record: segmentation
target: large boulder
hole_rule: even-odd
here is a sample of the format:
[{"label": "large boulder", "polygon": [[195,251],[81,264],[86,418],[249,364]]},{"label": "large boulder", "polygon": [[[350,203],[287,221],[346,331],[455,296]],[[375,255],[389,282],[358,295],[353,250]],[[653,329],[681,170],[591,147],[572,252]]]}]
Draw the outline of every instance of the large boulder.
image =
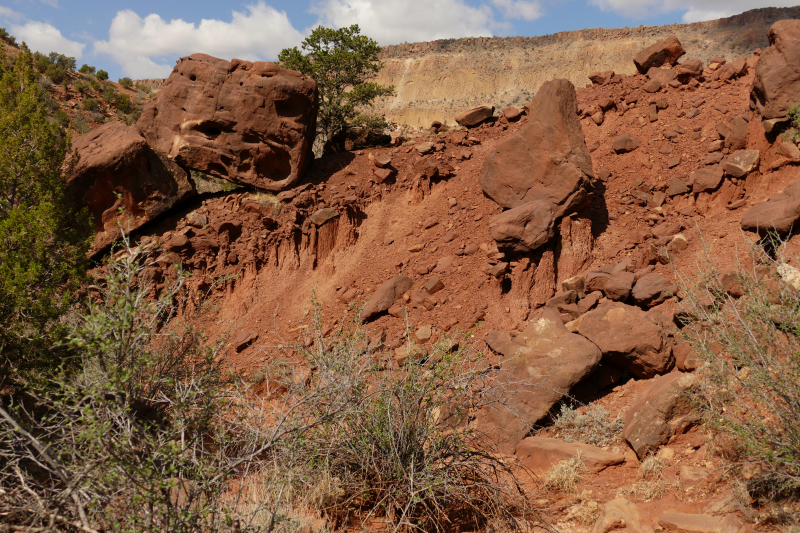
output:
[{"label": "large boulder", "polygon": [[690,394],[697,385],[697,378],[692,374],[685,374],[678,371],[655,378],[649,386],[639,394],[628,410],[622,435],[636,454],[639,459],[643,459],[648,455],[657,452],[659,447],[667,443],[671,437],[693,425],[697,418],[693,412]]},{"label": "large boulder", "polygon": [[529,431],[531,426],[547,415],[551,408],[576,385],[591,374],[597,367],[601,358],[600,349],[586,339],[567,330],[558,314],[545,307],[538,319],[531,320],[522,332],[516,335],[505,332],[491,332],[486,340],[491,348],[505,356],[493,387],[487,393],[492,402],[480,421],[481,430],[496,438],[500,452],[511,453]]},{"label": "large boulder", "polygon": [[361,321],[366,321],[383,312],[387,311],[394,303],[399,298],[413,286],[413,280],[403,275],[398,275],[383,283],[373,294],[361,310],[360,317]]},{"label": "large boulder", "polygon": [[557,79],[544,83],[530,104],[529,122],[523,129],[512,135],[487,157],[480,174],[480,182],[484,192],[501,206],[510,209],[537,200],[551,204],[554,212],[564,214],[586,203],[591,187],[590,179],[594,177],[591,157],[585,143],[585,139],[577,113],[577,99],[574,86],[567,79]]},{"label": "large boulder", "polygon": [[786,187],[783,192],[774,195],[766,201],[755,206],[744,213],[741,223],[741,228],[746,231],[753,231],[763,234],[773,230],[781,234],[786,234],[796,229],[800,214],[800,179]]},{"label": "large boulder", "polygon": [[592,341],[601,351],[605,360],[614,365],[628,370],[640,378],[649,378],[669,372],[674,367],[674,358],[665,332],[657,324],[650,320],[650,316],[639,308],[616,302],[603,302],[595,309],[583,315],[572,324],[572,330]]},{"label": "large boulder", "polygon": [[639,72],[645,75],[652,67],[661,67],[665,65],[672,66],[686,53],[676,35],[671,36],[640,51],[634,58],[634,62]]},{"label": "large boulder", "polygon": [[498,215],[490,223],[489,228],[492,236],[503,251],[512,252],[529,252],[545,244],[554,234],[556,217],[553,209],[553,205],[546,202],[532,201]]},{"label": "large boulder", "polygon": [[484,105],[467,110],[460,113],[454,117],[455,120],[458,124],[468,128],[474,127],[493,116],[494,112],[494,107]]},{"label": "large boulder", "polygon": [[542,437],[528,437],[521,441],[516,447],[514,455],[526,466],[539,475],[546,474],[556,463],[579,456],[589,472],[599,472],[611,466],[618,465],[626,462],[623,454],[609,451],[587,444],[575,442],[568,443],[557,439]]},{"label": "large boulder", "polygon": [[311,149],[315,133],[318,99],[316,83],[310,78],[268,62],[252,62],[235,59],[231,62],[200,53],[180,59],[164,86],[144,109],[137,126],[149,145],[186,168],[241,184],[275,192],[290,187],[300,179],[313,155]]},{"label": "large boulder", "polygon": [[[121,228],[127,232],[137,229],[195,193],[187,173],[171,160],[149,148],[136,128],[119,122],[110,122],[75,139],[71,145],[80,158],[68,180],[68,189],[78,204],[87,208],[93,219],[96,236],[89,253],[93,256],[107,247],[121,236]],[[124,208],[125,214],[120,214],[120,208]]]},{"label": "large boulder", "polygon": [[752,89],[750,98],[753,105],[765,119],[784,118],[788,109],[796,104],[800,92],[800,36],[800,20],[781,20],[772,25],[768,33],[768,37],[771,44],[762,54],[756,66]]}]

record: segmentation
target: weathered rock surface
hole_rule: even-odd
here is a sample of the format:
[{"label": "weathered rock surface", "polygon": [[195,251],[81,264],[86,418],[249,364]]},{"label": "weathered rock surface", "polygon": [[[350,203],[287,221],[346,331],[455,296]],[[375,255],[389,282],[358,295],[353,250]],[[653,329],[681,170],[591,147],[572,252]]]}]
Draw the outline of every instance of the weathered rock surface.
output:
[{"label": "weathered rock surface", "polygon": [[638,510],[636,505],[625,498],[617,498],[607,502],[603,507],[600,515],[593,529],[593,533],[608,533],[612,531],[620,530],[632,533],[653,533],[653,528],[648,525],[642,518]]},{"label": "weathered rock surface", "polygon": [[475,127],[485,120],[493,116],[494,110],[494,106],[485,106],[485,105],[470,109],[458,114],[454,119],[459,124],[465,127]]},{"label": "weathered rock surface", "polygon": [[569,443],[557,439],[542,437],[528,437],[521,441],[516,447],[514,454],[520,461],[537,474],[544,474],[551,469],[554,464],[579,455],[587,469],[592,472],[599,472],[611,466],[623,464],[625,460],[624,454],[607,451],[592,445],[577,442]]},{"label": "weathered rock surface", "polygon": [[[134,230],[196,193],[185,171],[172,161],[149,148],[136,128],[117,122],[110,122],[75,139],[72,144],[80,159],[72,175],[68,177],[68,189],[79,205],[86,206],[93,218],[96,236],[89,253],[95,255],[120,237],[119,221],[126,232]],[[129,214],[125,217],[119,213],[120,206]]]},{"label": "weathered rock surface", "polygon": [[640,459],[657,451],[659,447],[667,443],[673,435],[686,429],[697,420],[692,413],[692,407],[688,394],[696,385],[697,379],[694,375],[673,372],[666,375],[655,378],[650,386],[641,392],[627,412],[623,437]]},{"label": "weathered rock surface", "polygon": [[800,20],[782,20],[775,23],[769,30],[768,35],[771,46],[764,50],[756,67],[751,94],[751,103],[765,119],[781,118],[786,116],[786,111],[796,104],[800,88],[800,71],[796,68],[800,61]]},{"label": "weathered rock surface", "polygon": [[601,356],[599,348],[586,339],[567,330],[558,314],[549,309],[544,309],[540,317],[529,322],[526,328],[516,336],[505,332],[490,332],[486,340],[490,347],[506,356],[496,379],[498,386],[488,393],[496,397],[497,403],[488,409],[481,423],[482,430],[497,435],[500,452],[511,453],[519,442],[525,437],[531,426],[547,414],[554,404],[562,398],[574,386],[592,373],[600,362]]},{"label": "weathered rock surface", "polygon": [[480,183],[485,193],[504,208],[514,208],[535,200],[551,204],[554,212],[561,216],[585,203],[591,190],[590,179],[594,177],[591,159],[577,113],[577,100],[574,86],[568,80],[558,79],[544,84],[531,102],[528,124],[501,144],[486,160],[480,172]]},{"label": "weathered rock surface", "polygon": [[640,278],[635,284],[631,293],[631,297],[637,305],[650,306],[656,305],[666,299],[677,293],[678,287],[657,273],[650,273]]},{"label": "weathered rock surface", "polygon": [[686,53],[676,35],[672,35],[648,47],[636,54],[633,61],[640,73],[646,74],[650,68],[666,65],[672,66]]},{"label": "weathered rock surface", "polygon": [[639,308],[616,302],[606,302],[600,304],[597,308],[583,315],[574,322],[573,330],[591,341],[600,348],[604,359],[615,365],[628,370],[641,378],[648,378],[668,372],[674,365],[671,349],[664,332],[659,326],[652,322],[647,314]]},{"label": "weathered rock surface", "polygon": [[412,279],[402,275],[398,275],[385,282],[380,286],[366,303],[362,309],[360,315],[361,321],[366,321],[382,312],[387,311],[397,299],[412,287],[413,283]]},{"label": "weathered rock surface", "polygon": [[552,204],[536,200],[509,210],[492,219],[489,226],[490,232],[493,238],[504,251],[517,252],[526,252],[534,250],[547,242],[553,237],[556,219]]},{"label": "weathered rock surface", "polygon": [[724,175],[724,171],[720,165],[713,165],[708,167],[700,169],[691,173],[690,180],[692,183],[692,191],[695,193],[714,191],[722,182]]},{"label": "weathered rock surface", "polygon": [[722,167],[726,175],[729,175],[736,178],[741,178],[745,177],[750,173],[757,169],[760,159],[760,154],[759,150],[740,150],[735,152],[723,163]]},{"label": "weathered rock surface", "polygon": [[166,83],[144,110],[136,125],[150,146],[186,168],[230,181],[270,191],[280,191],[295,184],[303,174],[312,156],[311,147],[314,138],[318,101],[316,84],[312,79],[268,62],[252,62],[235,59],[230,62],[203,54],[196,54],[180,59]]},{"label": "weathered rock surface", "polygon": [[743,214],[741,228],[747,231],[755,231],[763,234],[773,229],[781,234],[786,234],[793,230],[800,219],[800,181],[796,181],[785,188],[783,192],[774,195],[766,201],[753,207]]}]

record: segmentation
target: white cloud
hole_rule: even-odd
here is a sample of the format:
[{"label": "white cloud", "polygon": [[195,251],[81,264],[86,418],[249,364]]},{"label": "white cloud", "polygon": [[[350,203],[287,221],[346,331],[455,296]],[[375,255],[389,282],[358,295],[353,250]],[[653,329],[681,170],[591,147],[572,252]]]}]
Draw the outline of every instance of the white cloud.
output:
[{"label": "white cloud", "polygon": [[[764,0],[589,0],[589,3],[597,6],[606,11],[612,11],[631,19],[639,19],[674,11],[683,11],[683,21],[687,23],[726,17],[738,14],[751,9],[766,7]],[[768,4],[771,7],[790,7],[797,4],[797,0],[770,0]]]},{"label": "white cloud", "polygon": [[41,0],[41,2],[54,8],[58,8],[58,0]]},{"label": "white cloud", "polygon": [[522,19],[532,21],[537,19],[543,16],[543,12],[541,4],[537,1],[515,0],[493,0],[493,4],[499,9],[506,18],[513,19]]},{"label": "white cloud", "polygon": [[247,13],[233,11],[231,22],[205,18],[197,25],[178,19],[166,21],[156,14],[151,14],[143,18],[131,10],[119,11],[111,23],[108,41],[95,41],[94,52],[110,54],[120,66],[125,74],[134,78],[149,78],[166,77],[171,73],[175,57],[197,53],[203,53],[227,59],[238,58],[246,60],[267,60],[276,58],[281,49],[299,44],[304,36],[292,26],[285,12],[278,11],[261,1],[247,7]]},{"label": "white cloud", "polygon": [[19,25],[15,24],[10,26],[9,30],[11,34],[15,36],[18,42],[24,41],[32,51],[37,51],[46,54],[53,51],[79,59],[83,56],[83,51],[86,45],[82,43],[70,40],[63,36],[59,30],[50,24],[41,22],[32,21]]},{"label": "white cloud", "polygon": [[[499,27],[489,6],[473,7],[468,5],[462,0],[321,0],[312,5],[311,12],[318,15],[320,24],[331,27],[343,27],[358,23],[363,33],[384,45],[388,45],[409,42],[429,41],[437,39],[493,35],[492,28]],[[510,4],[514,3],[527,4],[530,2],[508,2]]]},{"label": "white cloud", "polygon": [[9,8],[0,5],[0,18],[15,21],[21,20],[23,17],[21,14]]}]

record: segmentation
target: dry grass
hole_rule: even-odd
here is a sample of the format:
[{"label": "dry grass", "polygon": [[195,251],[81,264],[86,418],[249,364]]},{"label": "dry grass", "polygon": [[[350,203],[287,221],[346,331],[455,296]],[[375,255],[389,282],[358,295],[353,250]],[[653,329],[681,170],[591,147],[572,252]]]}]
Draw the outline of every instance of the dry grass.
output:
[{"label": "dry grass", "polygon": [[560,413],[555,421],[555,426],[558,432],[558,436],[566,442],[579,442],[601,447],[611,445],[619,441],[621,433],[624,427],[624,421],[621,417],[611,418],[610,412],[600,405],[588,405],[584,413],[580,413],[576,410],[566,405],[562,405]]},{"label": "dry grass", "polygon": [[569,458],[554,465],[545,478],[545,485],[547,489],[557,492],[564,493],[569,493],[574,492],[582,478],[581,474],[587,471],[586,467],[581,458],[580,453],[575,457]]},{"label": "dry grass", "polygon": [[639,476],[642,481],[659,481],[662,477],[663,471],[667,465],[666,461],[654,455],[650,455],[641,462],[639,469]]},{"label": "dry grass", "polygon": [[262,204],[263,205],[267,205],[272,207],[274,214],[279,214],[283,205],[276,195],[267,192],[259,191],[257,192],[253,192],[249,194],[249,198]]}]

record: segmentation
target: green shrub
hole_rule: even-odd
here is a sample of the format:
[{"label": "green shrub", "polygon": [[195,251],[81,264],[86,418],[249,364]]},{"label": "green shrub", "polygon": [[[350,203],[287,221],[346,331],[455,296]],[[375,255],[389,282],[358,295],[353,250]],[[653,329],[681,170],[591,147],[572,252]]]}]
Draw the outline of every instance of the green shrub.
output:
[{"label": "green shrub", "polygon": [[60,109],[56,109],[53,114],[53,118],[58,125],[62,127],[66,127],[69,123],[69,117],[67,113]]},{"label": "green shrub", "polygon": [[75,84],[75,88],[79,93],[84,94],[88,94],[91,88],[90,84],[85,82],[79,82]]},{"label": "green shrub", "polygon": [[783,141],[794,142],[800,141],[800,101],[787,111],[787,116],[790,120],[790,127],[782,135]]},{"label": "green shrub", "polygon": [[82,104],[82,109],[89,111],[99,111],[100,107],[97,99],[93,98],[86,98]]},{"label": "green shrub", "polygon": [[[695,400],[708,425],[727,437],[740,462],[759,473],[748,482],[752,494],[772,497],[795,495],[800,487],[800,399],[800,292],[792,284],[800,284],[800,271],[786,263],[779,240],[767,239],[768,248],[777,251],[773,257],[758,245],[752,245],[746,258],[741,261],[735,273],[721,272],[714,261],[707,259],[697,281],[689,281],[684,275],[681,284],[688,297],[683,301],[684,332],[694,349],[706,363],[701,372],[702,386]],[[722,274],[728,277],[727,283],[737,283],[744,296],[736,299],[723,289],[720,280]]]},{"label": "green shrub", "polygon": [[109,77],[107,71],[101,69],[97,71],[96,78],[101,81],[109,80],[108,79]]},{"label": "green shrub", "polygon": [[66,70],[61,67],[57,65],[49,65],[44,69],[44,74],[49,78],[56,84],[60,84],[66,80],[67,75]]},{"label": "green shrub", "polygon": [[9,34],[6,28],[0,28],[0,37],[8,42],[13,46],[18,47],[15,37]]},{"label": "green shrub", "polygon": [[95,75],[97,69],[93,66],[89,66],[88,64],[83,64],[80,68],[79,72],[83,74],[94,75]]},{"label": "green shrub", "polygon": [[131,78],[129,77],[123,77],[118,80],[118,83],[123,87],[127,89],[133,89],[133,82]]}]

